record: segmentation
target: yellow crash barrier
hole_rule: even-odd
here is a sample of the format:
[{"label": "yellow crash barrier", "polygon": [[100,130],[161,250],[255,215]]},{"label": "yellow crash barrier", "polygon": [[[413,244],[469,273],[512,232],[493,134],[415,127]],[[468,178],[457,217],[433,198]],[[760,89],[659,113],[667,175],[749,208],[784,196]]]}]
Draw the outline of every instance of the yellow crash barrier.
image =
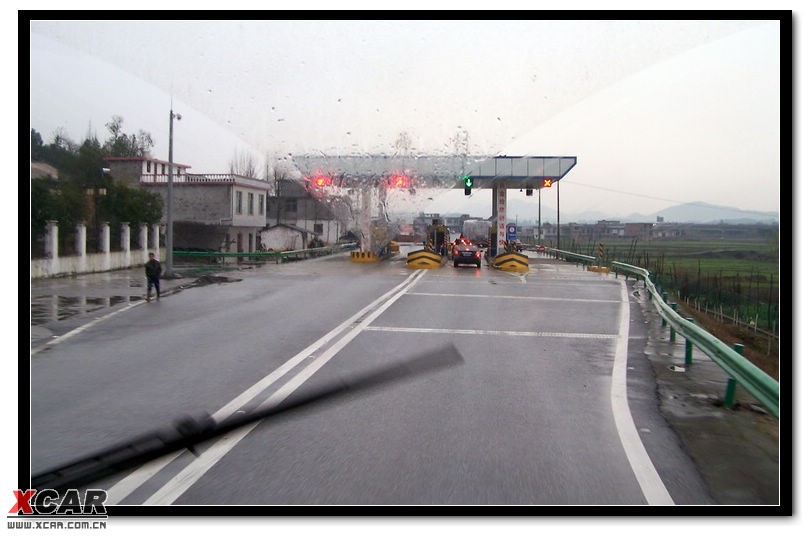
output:
[{"label": "yellow crash barrier", "polygon": [[492,264],[498,269],[507,271],[520,272],[525,272],[529,271],[529,267],[528,256],[518,253],[505,253],[495,256]]},{"label": "yellow crash barrier", "polygon": [[408,253],[406,262],[407,268],[420,269],[429,269],[441,267],[447,259],[434,252],[426,250],[421,250]]},{"label": "yellow crash barrier", "polygon": [[352,251],[349,259],[353,262],[379,262],[379,257],[372,252],[356,251]]}]

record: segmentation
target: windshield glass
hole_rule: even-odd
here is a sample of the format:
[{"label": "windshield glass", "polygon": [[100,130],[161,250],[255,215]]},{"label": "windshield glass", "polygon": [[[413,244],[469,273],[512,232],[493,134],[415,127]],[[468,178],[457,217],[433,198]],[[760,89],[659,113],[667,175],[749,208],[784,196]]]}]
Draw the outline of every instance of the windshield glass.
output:
[{"label": "windshield glass", "polygon": [[[113,506],[474,505],[714,504],[733,500],[702,480],[718,458],[705,462],[681,445],[687,412],[671,408],[674,400],[700,404],[701,417],[742,396],[746,417],[778,429],[780,222],[781,169],[791,145],[781,136],[790,104],[790,12],[673,17],[567,17],[554,13],[444,13],[424,20],[380,12],[277,12],[231,13],[220,20],[136,12],[121,19],[20,13],[28,57],[30,154],[30,360],[20,364],[21,406],[30,406],[30,422],[20,422],[20,435],[30,439],[30,471],[41,489],[105,490],[89,502]],[[665,361],[688,350],[679,316],[660,321],[670,305],[702,328],[732,322],[726,345],[740,343],[766,389],[726,387],[727,374],[704,347],[694,362],[716,366],[689,395],[677,390],[690,367]],[[39,503],[19,483],[17,511]],[[646,276],[667,287],[658,298],[645,292]],[[725,387],[727,400],[711,403]]]}]

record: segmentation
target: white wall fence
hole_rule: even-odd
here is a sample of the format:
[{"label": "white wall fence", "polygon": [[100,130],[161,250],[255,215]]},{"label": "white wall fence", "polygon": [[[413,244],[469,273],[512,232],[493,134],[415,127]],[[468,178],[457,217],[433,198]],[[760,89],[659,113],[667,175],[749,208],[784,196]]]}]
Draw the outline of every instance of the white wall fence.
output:
[{"label": "white wall fence", "polygon": [[100,253],[87,254],[87,229],[85,224],[77,224],[76,229],[75,251],[61,257],[58,246],[58,222],[52,220],[47,222],[45,244],[45,258],[31,260],[31,278],[39,278],[63,275],[109,271],[143,265],[148,259],[148,253],[152,250],[161,261],[164,257],[165,248],[159,248],[160,226],[156,224],[152,225],[150,230],[148,225],[142,224],[137,227],[137,247],[133,249],[131,245],[131,229],[128,222],[121,223],[121,251],[110,252],[110,226],[106,222],[101,225],[100,238]]}]

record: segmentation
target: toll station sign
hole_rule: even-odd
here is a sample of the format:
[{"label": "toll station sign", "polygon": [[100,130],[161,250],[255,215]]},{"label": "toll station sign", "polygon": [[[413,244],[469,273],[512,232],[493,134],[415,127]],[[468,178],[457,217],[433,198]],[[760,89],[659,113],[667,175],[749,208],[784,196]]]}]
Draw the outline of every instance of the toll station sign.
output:
[{"label": "toll station sign", "polygon": [[509,223],[506,227],[506,240],[509,241],[513,241],[517,239],[517,233],[516,224],[514,223]]}]

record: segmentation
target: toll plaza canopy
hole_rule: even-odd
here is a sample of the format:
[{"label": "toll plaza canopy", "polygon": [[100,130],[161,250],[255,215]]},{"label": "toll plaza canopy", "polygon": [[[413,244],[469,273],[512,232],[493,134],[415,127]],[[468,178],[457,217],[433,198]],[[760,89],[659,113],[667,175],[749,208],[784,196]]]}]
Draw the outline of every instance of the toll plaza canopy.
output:
[{"label": "toll plaza canopy", "polygon": [[454,186],[459,182],[464,173],[472,169],[477,159],[482,159],[487,157],[480,157],[457,155],[443,155],[439,156],[423,155],[410,156],[402,155],[369,154],[365,155],[331,156],[327,155],[293,155],[293,163],[302,174],[310,177],[320,174],[328,175],[334,183],[343,186],[353,186],[387,178],[393,174],[406,174],[416,185],[424,187],[446,188]]},{"label": "toll plaza canopy", "polygon": [[336,184],[347,186],[383,179],[393,174],[401,173],[410,177],[417,186],[441,188],[463,188],[461,177],[468,176],[472,178],[475,188],[491,188],[498,181],[510,189],[541,188],[545,180],[560,181],[576,164],[576,156],[555,157],[543,156],[500,156],[494,157],[467,155],[396,155],[370,154],[366,155],[332,156],[326,155],[298,155],[293,157],[293,163],[306,176],[321,174],[329,175]]},{"label": "toll plaza canopy", "polygon": [[549,186],[548,179],[553,183],[562,179],[576,164],[577,158],[573,156],[552,157],[548,156],[499,156],[476,163],[467,174],[477,188],[493,188],[496,183],[504,184],[507,189],[536,189]]}]

